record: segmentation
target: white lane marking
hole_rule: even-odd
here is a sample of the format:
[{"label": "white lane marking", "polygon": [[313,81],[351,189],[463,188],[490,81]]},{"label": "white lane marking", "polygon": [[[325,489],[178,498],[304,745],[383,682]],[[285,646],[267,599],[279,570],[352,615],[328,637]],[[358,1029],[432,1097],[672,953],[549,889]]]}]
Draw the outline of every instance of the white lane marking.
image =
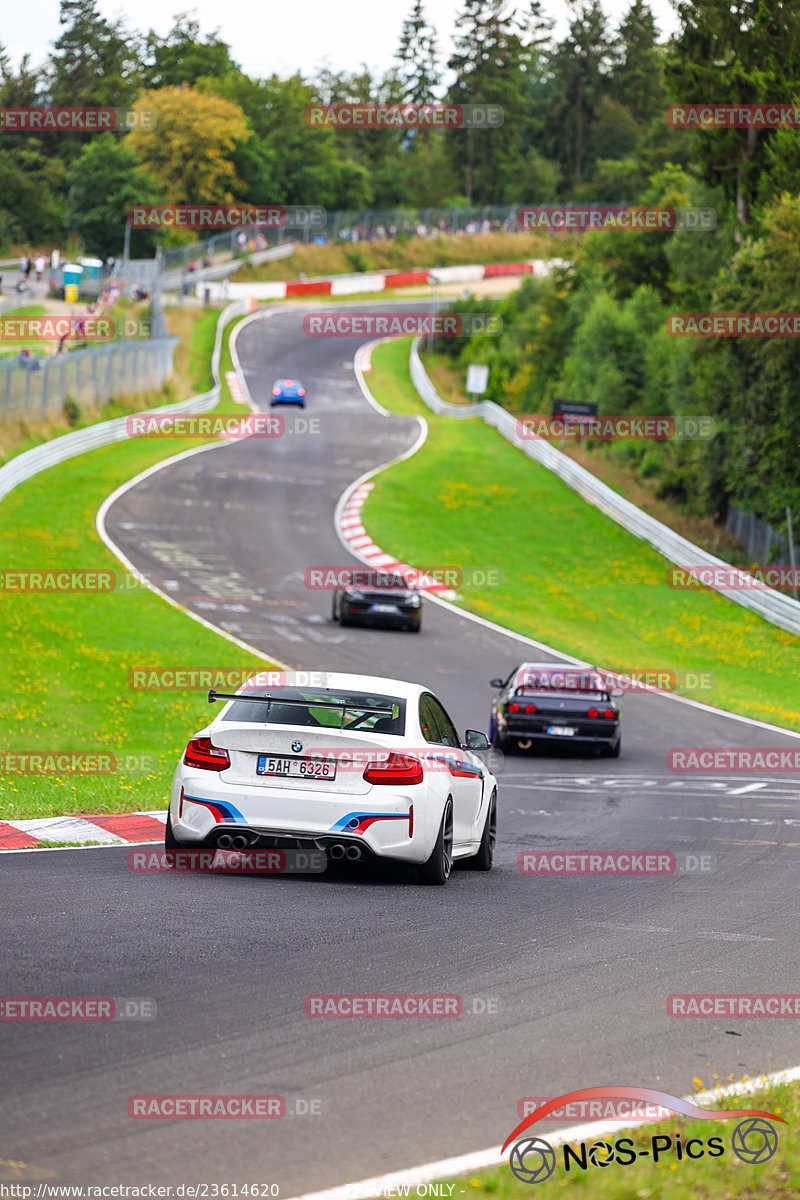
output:
[{"label": "white lane marking", "polygon": [[757,782],[750,783],[742,787],[729,791],[727,795],[741,795],[750,792],[762,789],[767,786],[766,782],[759,781]]},{"label": "white lane marking", "polygon": [[[430,1163],[419,1166],[289,1198],[289,1200],[367,1200],[372,1196],[387,1196],[392,1188],[396,1195],[398,1187],[414,1188],[422,1184],[500,1165],[505,1161],[498,1146]],[[764,1087],[777,1086],[800,1079],[800,1066],[686,1097],[689,1102],[698,1105],[710,1105],[724,1097],[751,1095]],[[554,1146],[568,1142],[593,1140],[606,1134],[647,1124],[648,1118],[611,1121],[594,1121],[547,1134],[547,1141]]]}]

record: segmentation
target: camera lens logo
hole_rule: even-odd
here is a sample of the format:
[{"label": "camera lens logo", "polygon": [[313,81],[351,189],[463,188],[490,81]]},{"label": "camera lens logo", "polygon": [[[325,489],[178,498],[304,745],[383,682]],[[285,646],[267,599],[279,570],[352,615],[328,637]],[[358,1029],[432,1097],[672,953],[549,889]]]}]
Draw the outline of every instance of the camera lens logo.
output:
[{"label": "camera lens logo", "polygon": [[594,1167],[604,1167],[610,1165],[614,1160],[614,1148],[609,1142],[602,1141],[592,1144],[587,1156]]},{"label": "camera lens logo", "polygon": [[520,1181],[530,1184],[542,1182],[551,1176],[555,1169],[556,1163],[555,1151],[548,1142],[540,1138],[531,1138],[516,1144],[510,1153],[509,1164],[512,1172]]},{"label": "camera lens logo", "polygon": [[740,1122],[733,1131],[731,1143],[735,1155],[741,1160],[751,1165],[757,1165],[768,1161],[776,1152],[778,1141],[776,1129],[767,1121],[757,1116]]}]

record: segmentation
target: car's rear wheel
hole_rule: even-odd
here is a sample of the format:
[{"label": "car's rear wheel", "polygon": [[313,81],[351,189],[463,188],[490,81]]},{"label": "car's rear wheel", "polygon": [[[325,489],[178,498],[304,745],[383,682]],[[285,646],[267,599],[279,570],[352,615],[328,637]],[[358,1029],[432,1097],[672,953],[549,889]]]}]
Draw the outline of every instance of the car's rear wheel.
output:
[{"label": "car's rear wheel", "polygon": [[464,860],[463,865],[470,869],[484,871],[488,871],[492,869],[496,841],[497,823],[497,792],[493,791],[479,849],[476,854]]},{"label": "car's rear wheel", "polygon": [[442,885],[446,883],[452,870],[453,854],[453,824],[452,801],[448,799],[443,814],[437,839],[429,859],[419,868],[418,875],[421,882],[430,885]]},{"label": "car's rear wheel", "polygon": [[169,811],[168,812],[165,828],[164,844],[167,860],[174,863],[176,852],[189,849],[198,849],[197,844],[190,845],[180,841],[175,837],[171,823],[171,815]]},{"label": "car's rear wheel", "polygon": [[619,758],[621,753],[621,736],[620,734],[615,745],[607,748],[604,751],[604,755],[610,757]]}]

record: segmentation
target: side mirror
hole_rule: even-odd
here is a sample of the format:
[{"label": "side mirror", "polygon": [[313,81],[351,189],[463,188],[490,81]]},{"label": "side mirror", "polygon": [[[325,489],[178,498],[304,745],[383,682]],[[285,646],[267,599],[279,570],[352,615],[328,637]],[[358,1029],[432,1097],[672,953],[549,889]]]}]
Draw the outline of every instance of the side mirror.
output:
[{"label": "side mirror", "polygon": [[624,692],[621,690],[613,690],[610,694],[612,698],[620,698],[624,696]]},{"label": "side mirror", "polygon": [[504,680],[497,678],[495,678],[490,681],[490,686],[496,688],[502,688],[504,685]]},{"label": "side mirror", "polygon": [[467,729],[465,736],[465,742],[462,746],[463,749],[474,750],[486,750],[490,748],[490,744],[487,736],[483,732]]}]

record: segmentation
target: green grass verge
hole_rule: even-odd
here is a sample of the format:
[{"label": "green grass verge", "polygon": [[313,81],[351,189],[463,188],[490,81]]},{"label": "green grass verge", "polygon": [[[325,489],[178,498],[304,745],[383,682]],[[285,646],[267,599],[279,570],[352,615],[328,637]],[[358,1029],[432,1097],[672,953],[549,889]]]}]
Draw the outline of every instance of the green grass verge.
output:
[{"label": "green grass verge", "polygon": [[[754,1109],[771,1112],[783,1117],[787,1124],[774,1123],[778,1138],[777,1150],[769,1161],[755,1166],[735,1156],[731,1143],[737,1121],[690,1121],[678,1118],[585,1140],[587,1169],[570,1159],[570,1171],[565,1171],[563,1149],[555,1146],[555,1169],[549,1178],[536,1184],[534,1193],[530,1185],[517,1179],[507,1165],[458,1179],[452,1195],[466,1194],[472,1200],[529,1200],[533,1194],[539,1200],[551,1200],[556,1196],[590,1197],[594,1200],[660,1200],[667,1197],[689,1200],[771,1200],[778,1197],[796,1197],[800,1192],[800,1147],[793,1131],[800,1117],[800,1086],[794,1082],[765,1089],[754,1095],[728,1096],[708,1107]],[[637,1157],[635,1163],[612,1161],[603,1166],[592,1166],[587,1152],[597,1141],[613,1141],[629,1136]],[[658,1163],[653,1162],[651,1137],[671,1137],[673,1143],[660,1154]],[[689,1139],[701,1139],[704,1155],[693,1160],[684,1151]],[[522,1137],[537,1136],[547,1141],[550,1125],[542,1121]],[[708,1157],[707,1144],[711,1137],[719,1137],[724,1151],[718,1157]],[[751,1134],[744,1145],[758,1147],[758,1137]],[[579,1142],[569,1143],[583,1162]],[[525,1165],[536,1167],[538,1160],[529,1156]],[[684,1157],[677,1158],[678,1133]],[[623,1159],[629,1158],[628,1146],[622,1145]],[[649,1157],[638,1157],[641,1150],[651,1151]],[[601,1149],[595,1155],[602,1160],[607,1153]],[[700,1148],[695,1142],[691,1150],[698,1155]]]},{"label": "green grass verge", "polygon": [[[116,812],[165,807],[177,757],[190,734],[209,717],[209,707],[202,691],[134,691],[128,685],[128,672],[135,667],[158,671],[180,669],[259,670],[265,663],[203,627],[144,588],[112,593],[0,593],[0,638],[6,649],[4,664],[5,701],[0,712],[0,745],[5,753],[106,751],[116,755],[142,755],[114,773],[69,775],[4,773],[0,820],[66,814]],[[90,452],[46,471],[20,486],[2,501],[3,565],[8,570],[122,570],[99,538],[94,526],[97,509],[112,490],[148,466],[201,443],[190,439],[134,439]],[[212,385],[208,365],[212,343],[207,322],[196,325],[190,356],[195,366],[203,362],[199,392]],[[225,387],[216,413],[244,413]],[[223,374],[231,365],[226,339],[221,368]]]},{"label": "green grass verge", "polygon": [[775,724],[800,729],[800,639],[710,591],[675,591],[666,584],[667,560],[581,498],[549,471],[527,457],[479,419],[456,420],[432,415],[419,399],[408,375],[408,338],[380,345],[374,352],[367,381],[377,400],[393,412],[426,415],[429,439],[417,454],[378,476],[364,508],[365,526],[380,548],[415,566],[498,567],[503,575],[498,587],[465,586],[459,590],[468,609],[580,658],[623,672],[639,668],[710,673],[713,686],[684,693],[696,699]]}]

